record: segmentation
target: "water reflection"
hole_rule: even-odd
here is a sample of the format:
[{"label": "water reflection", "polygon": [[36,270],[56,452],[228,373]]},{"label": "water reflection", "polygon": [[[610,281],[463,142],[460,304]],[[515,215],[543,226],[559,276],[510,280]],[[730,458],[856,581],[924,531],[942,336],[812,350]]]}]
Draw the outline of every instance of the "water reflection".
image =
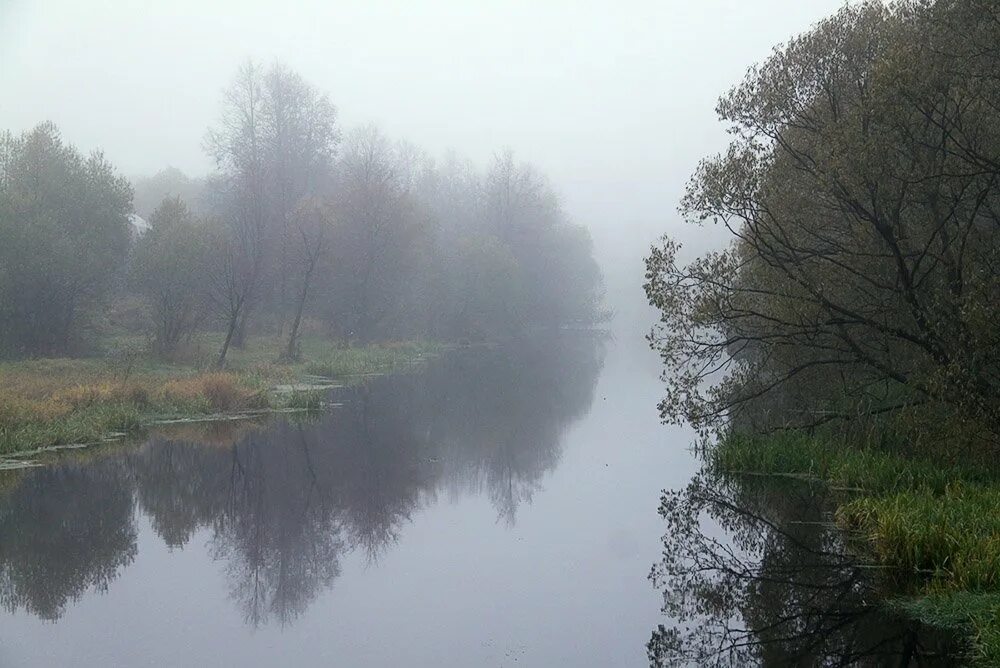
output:
[{"label": "water reflection", "polygon": [[664,594],[663,611],[671,620],[655,629],[647,647],[651,666],[702,665],[731,666],[765,665],[784,666],[938,666],[957,665],[953,658],[960,649],[951,638],[893,616],[881,606],[876,574],[851,557],[843,535],[832,523],[830,498],[818,487],[797,481],[751,476],[722,477],[704,471],[685,489],[663,494],[660,511],[667,525],[661,562],[653,568],[650,578]]},{"label": "water reflection", "polygon": [[137,553],[136,532],[134,523],[135,493],[123,461],[105,461],[90,465],[73,464],[36,470],[22,476],[0,507],[0,602],[7,609],[24,609],[44,619],[53,620],[62,615],[67,604],[92,588],[103,590],[115,579],[120,570],[132,562]]},{"label": "water reflection", "polygon": [[137,556],[137,517],[145,515],[156,534],[172,549],[183,549],[200,530],[209,531],[211,555],[222,564],[231,597],[249,625],[292,622],[338,577],[344,555],[359,550],[372,562],[393,545],[416,510],[439,495],[486,494],[502,522],[514,524],[518,508],[529,501],[546,473],[559,462],[564,429],[588,410],[604,353],[602,342],[589,336],[545,342],[522,342],[516,349],[462,350],[434,362],[424,371],[376,379],[362,386],[341,390],[336,398],[343,405],[315,420],[283,419],[268,424],[234,423],[165,429],[140,446],[98,449],[48,467],[11,474],[0,493],[0,602],[10,612],[23,610],[47,619],[57,619],[71,602],[90,590],[106,588]]}]

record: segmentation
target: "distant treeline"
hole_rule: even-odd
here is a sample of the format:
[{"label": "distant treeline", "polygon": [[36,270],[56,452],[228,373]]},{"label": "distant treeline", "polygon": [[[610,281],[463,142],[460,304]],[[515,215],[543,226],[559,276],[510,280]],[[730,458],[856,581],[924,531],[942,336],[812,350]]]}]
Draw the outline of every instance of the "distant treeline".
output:
[{"label": "distant treeline", "polygon": [[727,152],[705,161],[695,174],[682,207],[691,221],[724,223],[732,235],[727,249],[681,264],[676,243],[667,239],[647,260],[647,295],[663,316],[650,339],[665,361],[668,393],[660,408],[665,419],[688,420],[705,429],[730,426],[766,430],[784,427],[907,425],[907,448],[936,440],[969,441],[995,448],[1000,426],[1000,15],[996,2],[985,0],[939,0],[853,3],[781,47],[720,100],[718,110],[735,137]]},{"label": "distant treeline", "polygon": [[221,116],[203,140],[217,170],[206,178],[190,178],[170,168],[132,185],[98,153],[86,157],[63,141],[55,125],[45,123],[21,135],[0,135],[0,352],[7,355],[60,355],[78,352],[100,332],[122,328],[147,332],[158,351],[168,355],[202,329],[223,330],[226,339],[216,361],[222,365],[230,346],[241,346],[252,333],[282,334],[286,357],[295,358],[299,333],[307,326],[349,343],[419,337],[443,340],[505,338],[531,328],[590,325],[605,318],[602,279],[587,230],[570,222],[546,179],[529,165],[516,162],[510,152],[500,152],[484,172],[452,154],[437,163],[413,145],[390,141],[371,125],[342,134],[333,103],[294,72],[278,64],[267,69],[248,62],[224,92]]}]

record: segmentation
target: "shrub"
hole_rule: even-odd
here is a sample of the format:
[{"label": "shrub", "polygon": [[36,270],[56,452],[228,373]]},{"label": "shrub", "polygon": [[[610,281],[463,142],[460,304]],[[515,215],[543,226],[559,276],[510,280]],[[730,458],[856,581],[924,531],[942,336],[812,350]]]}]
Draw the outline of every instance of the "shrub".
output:
[{"label": "shrub", "polygon": [[236,384],[234,376],[227,373],[218,372],[206,374],[200,377],[201,391],[215,411],[231,410],[236,408],[243,396]]}]

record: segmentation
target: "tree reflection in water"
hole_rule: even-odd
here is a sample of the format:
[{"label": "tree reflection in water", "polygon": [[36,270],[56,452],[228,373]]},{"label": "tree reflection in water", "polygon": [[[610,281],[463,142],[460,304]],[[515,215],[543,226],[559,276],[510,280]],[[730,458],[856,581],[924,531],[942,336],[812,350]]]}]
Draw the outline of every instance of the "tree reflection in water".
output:
[{"label": "tree reflection in water", "polygon": [[338,577],[344,555],[357,550],[372,562],[393,544],[415,511],[445,489],[449,495],[487,494],[502,521],[513,524],[519,506],[530,501],[544,474],[559,462],[563,430],[589,409],[604,353],[602,340],[584,336],[522,343],[515,349],[462,350],[434,362],[426,370],[382,378],[340,391],[342,406],[310,420],[282,419],[268,424],[230,423],[197,430],[188,425],[163,430],[139,447],[95,450],[48,467],[13,474],[0,497],[0,604],[10,611],[24,610],[48,619],[58,619],[68,603],[95,587],[106,588],[137,555],[137,510],[146,516],[157,535],[172,549],[182,549],[198,531],[209,531],[211,555],[222,563],[231,596],[250,625],[293,622]]},{"label": "tree reflection in water", "polygon": [[960,648],[952,638],[893,616],[881,604],[874,573],[850,556],[843,533],[833,526],[830,501],[818,486],[787,479],[751,476],[719,476],[707,471],[696,477],[685,490],[665,492],[659,509],[666,522],[662,560],[651,570],[650,579],[663,593],[663,611],[672,621],[655,629],[647,646],[650,665],[781,666],[953,666]]},{"label": "tree reflection in water", "polygon": [[135,502],[134,491],[125,466],[119,461],[101,461],[91,464],[72,464],[33,470],[27,473],[9,472],[4,475],[18,478],[4,499],[0,500],[0,602],[7,610],[24,609],[46,620],[59,619],[67,605],[91,589],[105,590],[121,571],[133,561],[137,553],[137,539],[134,517]]}]

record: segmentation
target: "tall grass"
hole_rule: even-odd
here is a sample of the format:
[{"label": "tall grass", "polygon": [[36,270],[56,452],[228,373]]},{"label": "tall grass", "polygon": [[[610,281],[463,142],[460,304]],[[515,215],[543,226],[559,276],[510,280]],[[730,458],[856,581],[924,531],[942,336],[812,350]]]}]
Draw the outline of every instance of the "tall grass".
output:
[{"label": "tall grass", "polygon": [[986,482],[998,479],[996,474],[981,468],[914,457],[906,457],[866,444],[859,445],[829,436],[812,436],[799,432],[790,431],[762,437],[731,436],[711,450],[709,456],[710,464],[721,471],[811,477],[823,480],[835,486],[852,488],[870,493],[885,493],[899,490],[922,489],[943,492],[953,481]]},{"label": "tall grass", "polygon": [[56,418],[47,417],[34,420],[26,418],[15,424],[0,424],[0,453],[8,453],[48,446],[96,442],[113,433],[133,431],[141,425],[142,417],[140,412],[134,405],[120,404],[99,404],[83,410],[72,411],[63,416]]},{"label": "tall grass", "polygon": [[1000,666],[1000,594],[955,591],[934,593],[919,597],[897,600],[892,604],[896,609],[926,624],[966,634],[970,641],[968,661],[972,664],[983,666]]},{"label": "tall grass", "polygon": [[972,486],[955,483],[939,495],[929,490],[906,491],[880,497],[865,497],[851,501],[838,509],[838,518],[845,526],[861,532],[867,539],[876,555],[883,562],[898,567],[900,572],[929,580],[929,590],[1000,591],[1000,488],[992,486]]},{"label": "tall grass", "polygon": [[163,361],[148,357],[127,360],[127,365],[114,356],[106,359],[47,359],[0,363],[0,453],[31,450],[39,447],[99,441],[111,432],[132,432],[153,419],[189,417],[283,407],[313,409],[321,406],[322,396],[316,392],[275,394],[269,391],[276,383],[286,383],[304,374],[338,377],[386,372],[404,368],[440,348],[434,345],[411,343],[360,348],[335,348],[332,343],[308,338],[302,344],[307,360],[291,366],[276,363],[279,342],[258,337],[246,350],[235,352],[231,366],[225,371],[208,371],[193,362]]},{"label": "tall grass", "polygon": [[238,411],[268,406],[266,394],[244,384],[235,373],[206,373],[165,380],[157,376],[136,376],[126,382],[110,380],[98,372],[89,382],[76,374],[68,378],[69,385],[60,387],[48,378],[41,378],[37,385],[21,376],[15,385],[0,375],[0,454],[47,446],[96,442],[113,432],[132,432],[152,416],[171,417]]},{"label": "tall grass", "polygon": [[323,403],[326,397],[326,392],[322,390],[303,390],[289,393],[285,406],[292,409],[313,411],[318,410],[323,407]]},{"label": "tall grass", "polygon": [[797,431],[762,437],[732,436],[721,441],[709,454],[709,466],[719,472],[782,475],[820,479],[850,491],[836,512],[839,525],[858,534],[878,561],[892,567],[900,585],[922,595],[898,601],[900,608],[922,621],[969,632],[977,664],[1000,665],[1000,476],[994,466],[959,464],[930,457],[903,456],[899,448],[885,449],[872,444],[841,440],[829,435],[808,435]]}]

